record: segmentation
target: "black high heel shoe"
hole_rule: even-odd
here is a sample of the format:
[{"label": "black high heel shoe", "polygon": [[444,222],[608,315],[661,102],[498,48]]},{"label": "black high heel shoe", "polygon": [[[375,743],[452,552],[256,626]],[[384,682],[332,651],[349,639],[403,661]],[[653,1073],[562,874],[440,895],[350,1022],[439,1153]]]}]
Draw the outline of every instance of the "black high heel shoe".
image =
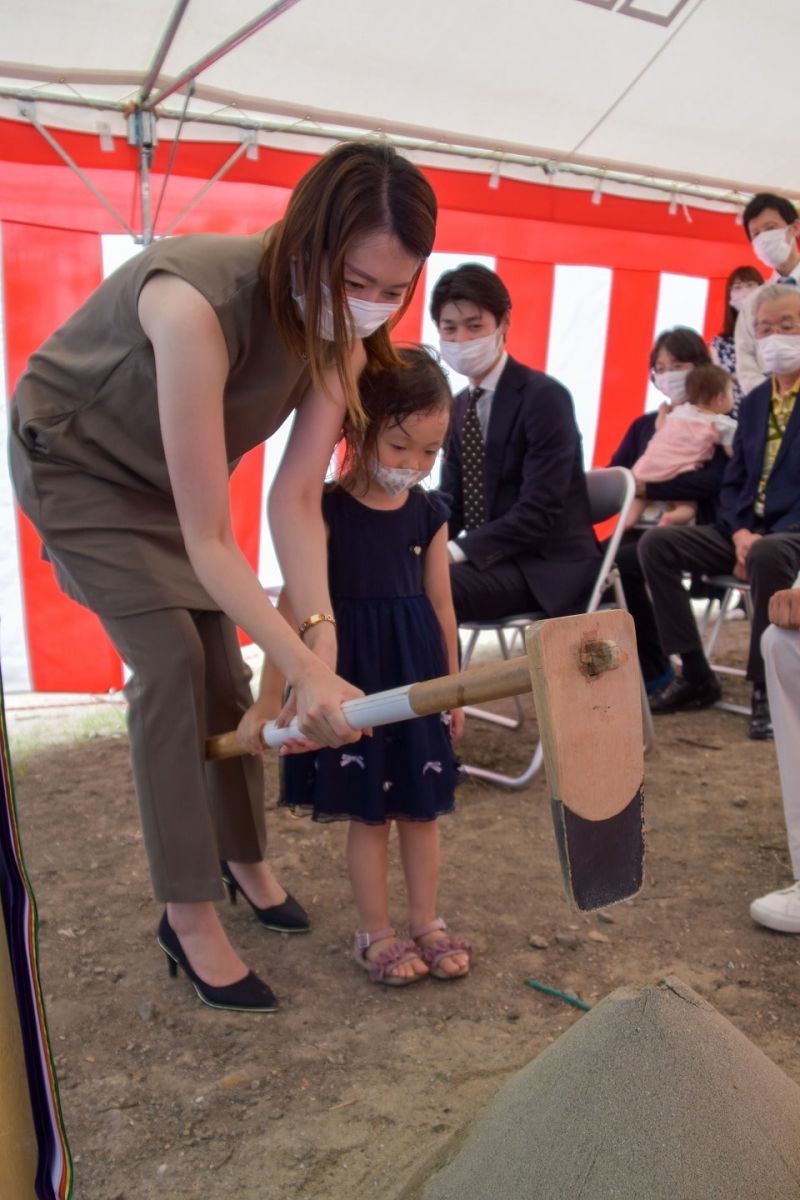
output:
[{"label": "black high heel shoe", "polygon": [[157,940],[167,959],[169,973],[172,978],[177,976],[178,966],[182,967],[202,1002],[213,1008],[235,1011],[274,1012],[279,1004],[269,986],[251,971],[242,979],[230,985],[215,987],[202,980],[191,967],[175,932],[170,925],[165,910],[159,925]]},{"label": "black high heel shoe", "polygon": [[267,929],[289,934],[310,932],[311,926],[308,914],[294,897],[287,893],[286,899],[280,904],[259,909],[247,895],[231,872],[227,862],[223,861],[220,863],[223,879],[231,904],[237,904],[237,892],[240,892],[253,911],[258,921]]}]

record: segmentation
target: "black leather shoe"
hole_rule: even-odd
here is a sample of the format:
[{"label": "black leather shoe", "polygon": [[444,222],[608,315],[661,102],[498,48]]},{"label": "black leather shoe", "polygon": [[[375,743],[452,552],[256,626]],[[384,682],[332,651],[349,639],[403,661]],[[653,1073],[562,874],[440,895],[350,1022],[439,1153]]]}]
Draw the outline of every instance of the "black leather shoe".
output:
[{"label": "black leather shoe", "polygon": [[772,740],[774,736],[768,699],[765,693],[754,690],[750,723],[748,731],[748,737],[753,740]]},{"label": "black leather shoe", "polygon": [[311,926],[308,914],[294,897],[287,893],[286,899],[280,904],[259,909],[244,891],[233,875],[227,862],[220,862],[223,879],[231,904],[237,904],[237,893],[241,893],[252,909],[258,921],[267,929],[288,934],[310,932]]},{"label": "black leather shoe", "polygon": [[681,676],[676,676],[665,688],[651,696],[649,700],[651,713],[669,713],[689,708],[701,708],[713,705],[721,699],[721,688],[717,675],[711,675],[708,680],[700,684],[694,683]]},{"label": "black leather shoe", "polygon": [[176,934],[170,925],[165,911],[162,916],[158,931],[157,940],[166,957],[170,976],[175,978],[179,965],[183,969],[203,1003],[214,1008],[234,1011],[273,1012],[278,1008],[277,1000],[268,985],[251,971],[246,976],[232,984],[220,987],[212,986],[198,976],[191,966]]}]

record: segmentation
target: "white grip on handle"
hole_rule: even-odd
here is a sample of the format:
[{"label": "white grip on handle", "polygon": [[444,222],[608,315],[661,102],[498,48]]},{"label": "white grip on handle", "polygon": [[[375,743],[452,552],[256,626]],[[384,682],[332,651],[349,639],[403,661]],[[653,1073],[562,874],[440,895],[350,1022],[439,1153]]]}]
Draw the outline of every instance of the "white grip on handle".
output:
[{"label": "white grip on handle", "polygon": [[[347,701],[342,704],[342,712],[351,728],[358,730],[408,719],[416,716],[409,702],[410,684],[355,700]],[[295,718],[287,727],[278,727],[273,721],[264,725],[261,732],[262,740],[267,747],[276,748],[288,740],[303,737]]]}]

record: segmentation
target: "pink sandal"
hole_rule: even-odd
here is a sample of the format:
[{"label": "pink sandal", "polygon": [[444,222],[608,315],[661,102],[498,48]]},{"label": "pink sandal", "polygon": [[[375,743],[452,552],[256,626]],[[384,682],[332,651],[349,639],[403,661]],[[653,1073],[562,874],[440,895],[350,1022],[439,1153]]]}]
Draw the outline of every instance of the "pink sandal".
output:
[{"label": "pink sandal", "polygon": [[370,982],[392,986],[405,986],[425,977],[417,974],[406,976],[391,975],[391,971],[398,966],[416,959],[426,960],[413,940],[407,939],[399,939],[372,959],[366,958],[366,952],[373,943],[396,936],[394,928],[375,931],[359,931],[355,932],[354,953],[355,961],[368,971]]},{"label": "pink sandal", "polygon": [[[469,959],[472,948],[470,941],[463,937],[447,933],[447,925],[441,917],[410,932],[410,937],[417,946],[419,955],[428,966],[431,974],[435,978],[448,980],[462,977],[470,971],[470,961],[456,973],[448,972],[441,967],[442,960],[457,953],[466,953]],[[446,936],[429,945],[422,945],[420,939],[436,931],[444,931]]]}]

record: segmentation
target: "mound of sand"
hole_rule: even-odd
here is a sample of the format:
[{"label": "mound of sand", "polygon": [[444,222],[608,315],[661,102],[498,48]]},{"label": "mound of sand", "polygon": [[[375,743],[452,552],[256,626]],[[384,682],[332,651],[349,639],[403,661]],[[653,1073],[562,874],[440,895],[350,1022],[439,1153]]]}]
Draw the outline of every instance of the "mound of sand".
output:
[{"label": "mound of sand", "polygon": [[453,1140],[440,1160],[425,1167],[403,1194],[405,1200],[719,1200],[797,1200],[800,1195],[800,1088],[709,1004],[680,981],[673,978],[646,987],[617,989],[500,1089],[480,1117]]}]

